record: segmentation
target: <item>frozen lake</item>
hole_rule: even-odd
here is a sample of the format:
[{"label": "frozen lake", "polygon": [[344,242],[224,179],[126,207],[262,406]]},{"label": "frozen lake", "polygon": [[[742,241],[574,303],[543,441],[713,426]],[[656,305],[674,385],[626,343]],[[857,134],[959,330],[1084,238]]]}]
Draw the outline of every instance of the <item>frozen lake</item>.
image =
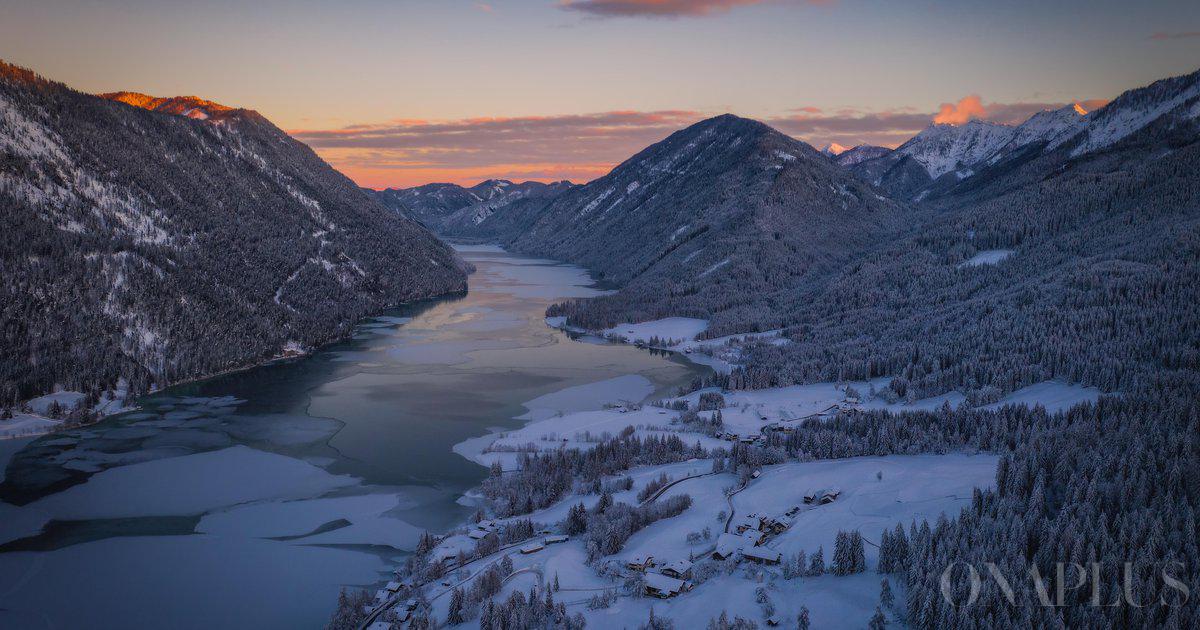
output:
[{"label": "frozen lake", "polygon": [[322,628],[342,586],[379,585],[413,545],[422,530],[446,530],[473,511],[463,493],[479,482],[487,471],[451,451],[456,443],[552,413],[585,410],[613,399],[666,395],[700,374],[700,369],[676,357],[659,356],[624,345],[571,342],[566,333],[544,325],[544,308],[560,298],[597,295],[587,274],[573,266],[514,256],[486,246],[460,250],[477,267],[467,296],[410,305],[361,322],[352,338],[308,356],[173,388],[138,401],[142,409],[78,430],[0,444],[0,628],[88,627],[255,628]]}]

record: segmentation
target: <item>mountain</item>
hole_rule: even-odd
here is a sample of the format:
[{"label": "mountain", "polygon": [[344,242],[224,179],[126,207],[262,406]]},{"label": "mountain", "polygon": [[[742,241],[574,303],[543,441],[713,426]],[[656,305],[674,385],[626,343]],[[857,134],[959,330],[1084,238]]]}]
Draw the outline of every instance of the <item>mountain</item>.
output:
[{"label": "mountain", "polygon": [[6,224],[0,243],[3,277],[0,281],[0,401],[22,400],[59,386],[94,393],[125,379],[134,391],[248,365],[293,349],[336,339],[348,333],[357,318],[398,303],[466,289],[464,262],[423,227],[396,216],[258,113],[188,97],[168,100],[121,92],[105,98],[84,94],[15,66],[0,63],[0,196]]},{"label": "mountain", "polygon": [[843,151],[837,154],[834,158],[835,162],[844,167],[849,167],[864,161],[881,157],[893,151],[886,147],[863,144]]},{"label": "mountain", "polygon": [[155,111],[179,115],[200,120],[219,119],[236,115],[237,110],[220,104],[193,96],[169,97],[155,97],[135,92],[122,92],[99,94],[101,98],[120,102],[147,110]]},{"label": "mountain", "polygon": [[[1193,306],[1200,297],[1200,95],[1200,72],[1129,91],[1090,114],[1071,107],[1039,114],[1008,132],[1011,139],[990,156],[977,150],[976,173],[937,188],[919,206],[907,231],[891,235],[822,285],[809,285],[774,300],[806,343],[760,349],[749,361],[781,383],[902,373],[919,397],[955,389],[973,395],[991,387],[999,393],[1051,378],[1094,385],[1105,391],[1130,391],[1146,387],[1145,374],[1165,369],[1200,369],[1200,354],[1181,350],[1200,344],[1200,314]],[[892,168],[919,165],[914,154],[906,154]],[[853,326],[845,325],[842,314],[853,312]],[[954,134],[958,127],[934,133]]]},{"label": "mountain", "polygon": [[1200,114],[1195,103],[1200,93],[1200,71],[1187,75],[1161,80],[1149,86],[1129,91],[1098,110],[1089,113],[1078,103],[1037,113],[1017,127],[973,119],[964,125],[932,125],[894,151],[848,165],[857,175],[901,199],[921,199],[931,196],[941,196],[958,187],[973,187],[992,177],[995,173],[976,178],[979,173],[995,168],[1007,170],[1065,146],[1069,148],[1069,158],[1105,149],[1167,117],[1173,120],[1192,120]]},{"label": "mountain", "polygon": [[849,149],[836,143],[828,143],[825,147],[821,149],[821,152],[827,156],[832,157],[837,156]]},{"label": "mountain", "polygon": [[623,287],[619,294],[584,303],[571,315],[586,326],[610,325],[622,318],[652,319],[667,312],[712,318],[712,332],[741,326],[750,310],[767,310],[769,295],[806,277],[820,275],[838,267],[905,217],[906,207],[888,200],[811,147],[756,121],[725,115],[702,121],[648,147],[598,179],[566,191],[509,233],[501,235],[501,241],[514,250],[582,264],[599,276]]},{"label": "mountain", "polygon": [[506,219],[496,213],[515,204],[525,207],[539,207],[574,186],[568,180],[548,184],[531,181],[520,183],[491,179],[467,188],[455,184],[439,183],[404,189],[388,189],[381,191],[368,191],[386,207],[418,221],[440,234],[462,238],[488,238],[506,228],[502,225]]}]

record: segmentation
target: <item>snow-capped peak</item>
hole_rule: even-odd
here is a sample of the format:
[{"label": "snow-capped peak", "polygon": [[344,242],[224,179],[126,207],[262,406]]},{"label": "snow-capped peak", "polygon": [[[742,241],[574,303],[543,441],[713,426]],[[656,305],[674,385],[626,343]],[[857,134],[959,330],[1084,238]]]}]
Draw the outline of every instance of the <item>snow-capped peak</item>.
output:
[{"label": "snow-capped peak", "polygon": [[839,144],[830,142],[821,149],[822,153],[828,156],[837,156],[848,150],[848,148]]},{"label": "snow-capped peak", "polygon": [[936,179],[942,175],[980,162],[1009,142],[1015,133],[1015,127],[979,120],[972,120],[962,125],[932,124],[913,138],[897,149],[898,153],[910,156],[925,168],[931,178]]}]

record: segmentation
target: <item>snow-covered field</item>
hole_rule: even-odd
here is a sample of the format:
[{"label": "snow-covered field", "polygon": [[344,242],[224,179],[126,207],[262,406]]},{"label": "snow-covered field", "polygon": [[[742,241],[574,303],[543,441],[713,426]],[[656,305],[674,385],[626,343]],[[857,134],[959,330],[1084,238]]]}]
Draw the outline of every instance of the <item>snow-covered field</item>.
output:
[{"label": "snow-covered field", "polygon": [[[49,417],[56,402],[62,413],[73,411],[86,397],[86,393],[60,389],[54,392],[24,402],[29,412],[15,412],[10,420],[0,420],[0,439],[5,439],[43,435],[60,429],[63,425],[62,421]],[[133,409],[124,405],[128,392],[126,383],[122,380],[113,391],[103,394],[98,403],[90,410],[102,416],[113,415]]]},{"label": "snow-covered field", "polygon": [[[864,627],[878,600],[880,576],[873,571],[878,557],[874,546],[882,529],[923,519],[935,520],[939,514],[953,515],[970,501],[972,489],[992,484],[997,457],[989,455],[944,455],[877,457],[784,464],[765,468],[761,476],[731,498],[735,518],[750,511],[780,515],[792,507],[800,506],[787,531],[768,540],[763,547],[789,554],[802,550],[811,553],[822,547],[828,563],[838,530],[860,530],[866,538],[867,573],[842,577],[829,575],[784,580],[779,567],[729,562],[713,577],[690,592],[665,601],[652,598],[621,596],[611,608],[590,611],[583,603],[604,588],[620,588],[620,582],[603,576],[585,564],[585,550],[580,539],[550,546],[530,555],[510,552],[516,570],[529,572],[530,580],[513,580],[498,597],[502,599],[513,589],[528,590],[538,571],[548,584],[557,577],[561,588],[555,600],[568,602],[569,612],[582,612],[591,627],[636,627],[644,623],[653,607],[655,614],[673,619],[677,628],[703,627],[723,609],[764,625],[755,590],[764,587],[779,616],[792,623],[803,605],[809,609],[813,627]],[[724,526],[723,512],[730,510],[724,490],[737,484],[730,473],[709,474],[706,460],[634,469],[634,489],[613,495],[616,501],[636,503],[636,493],[648,481],[665,473],[676,479],[701,474],[676,485],[662,495],[689,494],[694,505],[679,516],[654,523],[633,535],[619,554],[607,559],[620,564],[636,556],[653,556],[656,564],[707,557]],[[565,518],[568,506],[581,501],[590,508],[596,496],[572,497],[529,516],[536,522],[551,524]],[[839,487],[843,492],[833,503],[818,506],[804,505],[801,495],[814,487]],[[435,615],[444,620],[448,604],[447,587],[431,587]],[[689,544],[687,534],[707,530],[710,538]],[[442,543],[450,550],[466,545],[460,535]]]},{"label": "snow-covered field", "polygon": [[[970,502],[973,490],[993,484],[997,455],[954,453],[940,455],[869,457],[787,463],[766,467],[742,489],[727,497],[739,482],[731,472],[712,473],[711,460],[695,460],[629,470],[633,488],[613,494],[613,500],[636,505],[638,492],[664,473],[676,481],[658,500],[685,493],[693,499],[692,507],[675,517],[661,520],[632,535],[620,552],[601,561],[617,568],[634,557],[653,556],[658,564],[680,560],[707,561],[729,518],[731,529],[750,512],[779,518],[789,526],[758,548],[790,555],[823,551],[827,564],[831,561],[838,532],[856,530],[864,536],[867,573],[841,577],[831,575],[783,579],[780,567],[733,561],[722,563],[715,575],[692,590],[667,600],[631,596],[622,588],[624,579],[613,579],[586,562],[582,540],[550,545],[529,555],[509,549],[476,563],[475,571],[507,553],[518,573],[497,596],[501,601],[512,589],[528,590],[540,577],[547,585],[557,578],[562,590],[554,595],[573,612],[583,613],[591,627],[637,627],[651,614],[672,618],[677,628],[703,627],[722,610],[765,624],[760,589],[764,589],[784,625],[792,625],[802,606],[808,608],[813,627],[864,628],[878,601],[880,576],[874,572],[882,530],[954,515]],[[516,466],[519,450],[590,449],[603,435],[614,435],[629,425],[642,435],[676,432],[687,442],[698,441],[708,449],[730,443],[685,430],[676,422],[681,412],[634,402],[637,383],[614,379],[549,395],[527,403],[526,426],[460,444],[455,451],[486,465],[499,460],[506,470]],[[886,389],[888,378],[847,384],[821,383],[763,390],[721,392],[727,406],[721,411],[727,432],[756,436],[767,425],[792,423],[854,409],[885,409],[896,413],[966,405],[965,395],[955,392],[907,403],[889,403],[869,392]],[[1051,412],[1099,398],[1099,390],[1060,382],[1044,382],[1019,390],[988,409],[1007,404],[1041,405]],[[592,509],[598,495],[569,495],[550,506],[527,515],[536,525],[556,528],[576,502]],[[444,539],[434,556],[453,556],[475,544],[467,535],[457,534]],[[591,610],[584,603],[607,588],[624,593],[610,608]],[[436,617],[445,620],[450,588],[436,585],[429,589]],[[841,493],[826,505],[804,504],[803,495],[814,490],[837,488]],[[687,330],[681,325],[640,328],[640,339]],[[702,393],[719,391],[711,389],[690,393],[682,399],[694,406]],[[895,622],[898,610],[885,612]],[[900,602],[900,584],[893,581]]]},{"label": "snow-covered field", "polygon": [[633,324],[624,323],[601,331],[602,335],[608,337],[622,337],[631,342],[649,343],[651,339],[692,341],[709,326],[707,320],[681,317],[672,317],[663,319]]},{"label": "snow-covered field", "polygon": [[988,265],[995,265],[1012,255],[1015,251],[1008,249],[993,249],[980,251],[970,258],[960,263],[958,267],[970,267]]}]

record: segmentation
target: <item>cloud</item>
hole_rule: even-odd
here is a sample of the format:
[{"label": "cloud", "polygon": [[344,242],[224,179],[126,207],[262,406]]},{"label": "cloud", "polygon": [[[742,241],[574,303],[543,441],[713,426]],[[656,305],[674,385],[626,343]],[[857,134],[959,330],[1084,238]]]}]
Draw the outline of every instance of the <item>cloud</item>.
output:
[{"label": "cloud", "polygon": [[940,106],[940,110],[934,117],[934,122],[938,124],[948,124],[957,125],[962,124],[974,118],[984,118],[987,113],[982,103],[980,95],[968,95],[954,104],[944,103]]},{"label": "cloud", "polygon": [[1186,31],[1172,32],[1160,31],[1152,34],[1149,39],[1158,41],[1182,39],[1196,38],[1200,38],[1200,31]]},{"label": "cloud", "polygon": [[[376,187],[411,186],[440,180],[466,184],[489,178],[589,181],[602,175],[617,164],[677,130],[715,113],[687,110],[617,111],[572,115],[481,118],[457,120],[395,120],[380,124],[356,124],[334,129],[294,130],[289,133],[312,146],[322,157],[362,185]],[[762,120],[782,132],[819,147],[832,142],[847,147],[865,144],[897,147],[935,121],[962,123],[974,117],[1004,124],[1019,124],[1037,112],[1070,104],[1058,102],[987,103],[978,95],[970,95],[956,102],[942,105],[936,113],[907,106],[875,111],[855,108],[825,109],[810,106],[798,107]],[[1088,112],[1104,104],[1105,100],[1080,101]]]},{"label": "cloud", "polygon": [[[655,18],[698,17],[708,16],[727,12],[734,8],[771,2],[784,2],[789,0],[559,0],[560,9],[579,12],[600,17],[650,17]],[[806,4],[830,4],[833,0],[807,0]]]},{"label": "cloud", "polygon": [[433,181],[452,181],[463,183],[491,177],[588,180],[603,174],[616,164],[667,135],[704,117],[700,112],[682,110],[649,111],[618,111],[576,115],[482,118],[446,121],[398,120],[383,124],[357,124],[329,130],[293,130],[288,133],[315,148],[325,159],[363,185],[379,187],[418,184]]}]

